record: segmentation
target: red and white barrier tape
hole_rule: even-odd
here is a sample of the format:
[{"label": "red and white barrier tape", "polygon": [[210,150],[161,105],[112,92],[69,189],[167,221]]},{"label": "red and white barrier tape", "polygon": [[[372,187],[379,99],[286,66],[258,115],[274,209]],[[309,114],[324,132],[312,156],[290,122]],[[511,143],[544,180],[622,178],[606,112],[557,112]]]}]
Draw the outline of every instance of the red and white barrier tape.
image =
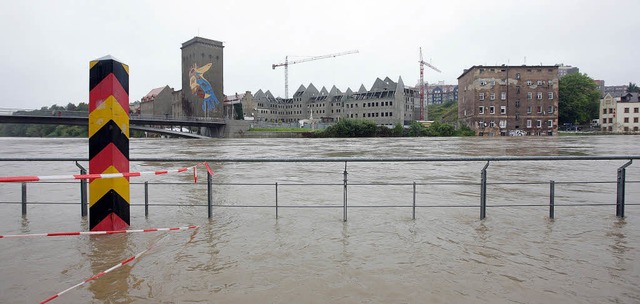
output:
[{"label": "red and white barrier tape", "polygon": [[148,175],[162,175],[172,173],[181,173],[193,168],[194,172],[194,182],[197,182],[196,167],[202,165],[204,165],[208,172],[213,175],[213,172],[207,162],[202,163],[194,166],[181,168],[177,169],[156,171],[138,172],[114,173],[98,174],[61,175],[43,176],[16,176],[0,177],[0,183],[9,182],[34,182],[50,180],[74,180],[89,179],[110,178],[133,177]]},{"label": "red and white barrier tape", "polygon": [[100,277],[138,258],[152,248],[150,247],[139,253],[123,261],[118,264],[87,279],[56,294],[40,302],[41,304],[49,302],[57,298],[63,294],[73,289],[83,285]]},{"label": "red and white barrier tape", "polygon": [[[93,276],[83,281],[60,292],[40,302],[40,304],[47,303],[59,297],[63,294],[73,289],[81,286],[102,276],[138,258],[153,248],[159,241],[156,242],[141,252],[117,264],[112,267]],[[163,231],[176,230],[197,229],[199,226],[186,226],[188,227],[172,228],[161,228],[155,229],[137,230],[135,231],[142,232]],[[166,234],[163,238],[167,236]]]},{"label": "red and white barrier tape", "polygon": [[68,236],[91,235],[106,235],[115,234],[132,233],[149,232],[172,231],[177,231],[182,230],[195,229],[199,227],[191,224],[190,226],[167,228],[138,229],[126,230],[99,231],[70,232],[56,232],[52,233],[32,234],[10,235],[0,235],[0,239],[5,238],[16,238],[39,237],[53,237]]}]

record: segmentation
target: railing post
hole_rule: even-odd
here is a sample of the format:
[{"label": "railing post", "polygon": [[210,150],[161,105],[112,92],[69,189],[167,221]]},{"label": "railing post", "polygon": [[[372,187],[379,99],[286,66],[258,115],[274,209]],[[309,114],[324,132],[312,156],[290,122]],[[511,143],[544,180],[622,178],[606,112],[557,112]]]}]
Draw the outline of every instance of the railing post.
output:
[{"label": "railing post", "polygon": [[[88,197],[87,196],[87,179],[81,179],[80,182],[80,193],[81,215],[82,217],[86,217],[88,212],[87,207],[88,207],[87,202]],[[76,161],[75,163],[78,168],[80,169],[80,173],[81,175],[85,175],[87,174],[87,170]]]},{"label": "railing post", "polygon": [[486,215],[486,189],[487,175],[486,170],[489,165],[489,161],[488,160],[486,164],[484,167],[481,172],[481,182],[480,213],[480,218],[481,220],[485,219]]},{"label": "railing post", "polygon": [[276,181],[275,186],[275,212],[276,220],[278,217],[278,184]]},{"label": "railing post", "polygon": [[26,216],[27,214],[27,183],[23,182],[22,185],[22,216]]},{"label": "railing post", "polygon": [[144,184],[144,206],[145,218],[148,217],[149,211],[148,207],[149,207],[148,185],[148,181],[145,181]]},{"label": "railing post", "polygon": [[416,206],[416,183],[414,180],[413,185],[413,212],[412,219],[415,220]]},{"label": "railing post", "polygon": [[555,181],[551,180],[550,183],[550,202],[549,217],[552,219],[554,219],[554,214],[555,196]]},{"label": "railing post", "polygon": [[616,214],[617,217],[624,218],[625,198],[625,187],[626,171],[626,167],[632,164],[632,159],[628,162],[619,168],[618,167],[617,174],[617,191]]},{"label": "railing post", "polygon": [[344,178],[343,179],[343,221],[346,222],[347,220],[347,205],[348,193],[347,189],[348,181],[347,175],[348,177],[347,167],[347,163],[345,160],[345,168],[343,174]]},{"label": "railing post", "polygon": [[208,217],[209,219],[212,218],[212,176],[210,172],[207,172],[207,195],[208,201],[207,199],[208,213]]}]

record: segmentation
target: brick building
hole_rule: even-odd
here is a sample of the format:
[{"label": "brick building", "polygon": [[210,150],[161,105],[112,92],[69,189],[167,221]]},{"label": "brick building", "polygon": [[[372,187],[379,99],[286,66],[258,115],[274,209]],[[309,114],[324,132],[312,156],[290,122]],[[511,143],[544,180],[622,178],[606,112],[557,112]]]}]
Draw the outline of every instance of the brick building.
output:
[{"label": "brick building", "polygon": [[498,136],[543,135],[552,136],[557,135],[558,125],[558,66],[503,66],[474,66],[464,71],[462,75],[458,77],[459,96],[458,119],[481,136]]}]

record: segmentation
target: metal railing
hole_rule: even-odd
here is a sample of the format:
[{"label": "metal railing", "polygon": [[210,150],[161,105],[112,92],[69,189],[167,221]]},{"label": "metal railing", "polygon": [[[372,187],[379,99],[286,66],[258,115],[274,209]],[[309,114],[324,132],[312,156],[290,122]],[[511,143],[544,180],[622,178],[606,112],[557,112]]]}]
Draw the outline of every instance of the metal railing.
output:
[{"label": "metal railing", "polygon": [[[278,210],[284,208],[343,208],[343,221],[347,221],[349,208],[400,208],[404,207],[412,209],[412,218],[416,219],[416,208],[479,208],[481,219],[486,219],[486,207],[549,207],[549,218],[555,218],[555,209],[558,205],[555,201],[555,185],[566,184],[616,184],[616,203],[561,204],[564,206],[616,206],[616,217],[625,218],[625,205],[640,205],[636,203],[626,203],[626,185],[640,183],[640,181],[626,181],[626,170],[639,156],[535,156],[513,157],[471,157],[391,158],[175,158],[171,159],[151,158],[132,158],[130,162],[192,163],[197,162],[220,163],[344,163],[343,179],[341,183],[230,183],[214,182],[213,176],[207,172],[207,214],[210,219],[213,214],[213,208],[235,207],[248,208],[274,208],[276,219],[279,215]],[[559,161],[602,161],[604,160],[627,160],[628,162],[618,168],[616,181],[557,181],[541,182],[537,181],[525,182],[488,182],[487,171],[491,162]],[[382,162],[420,163],[457,162],[486,162],[480,173],[480,183],[458,181],[431,183],[418,183],[414,181],[405,183],[349,183],[348,163],[380,163]],[[479,205],[418,205],[416,195],[418,186],[431,186],[433,185],[456,185],[479,186]],[[549,204],[515,204],[487,205],[487,184],[494,185],[549,185]],[[283,186],[303,187],[308,186],[342,186],[342,205],[318,205],[306,206],[284,205],[279,203],[279,189]],[[349,205],[349,188],[358,186],[412,186],[412,205]],[[233,205],[215,204],[213,195],[215,186],[242,186],[255,187],[274,186],[275,205]],[[27,204],[81,204],[81,216],[87,216],[87,180],[76,182],[45,182],[56,184],[80,184],[80,203],[27,202],[27,183],[21,183],[21,202],[8,202],[0,201],[0,204],[21,204],[23,217],[27,215]],[[149,204],[149,184],[172,185],[184,185],[192,183],[168,182],[150,183],[146,181],[135,183],[131,181],[131,185],[144,185],[144,209],[145,217],[149,217],[149,206],[204,206],[200,204]],[[86,174],[86,170],[77,161],[88,161],[87,159],[69,158],[0,158],[0,163],[9,162],[57,162],[74,161],[81,174]],[[141,204],[130,204],[135,207]]]}]

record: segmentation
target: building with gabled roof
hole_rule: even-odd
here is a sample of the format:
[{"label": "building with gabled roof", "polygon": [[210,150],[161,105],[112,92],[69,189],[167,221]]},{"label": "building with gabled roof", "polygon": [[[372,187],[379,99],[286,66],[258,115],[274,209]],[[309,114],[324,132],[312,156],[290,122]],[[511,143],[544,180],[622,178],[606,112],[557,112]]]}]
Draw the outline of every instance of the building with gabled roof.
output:
[{"label": "building with gabled roof", "polygon": [[175,91],[167,85],[162,87],[152,89],[148,94],[141,98],[140,103],[140,114],[143,116],[165,116],[173,115],[172,111],[172,105],[174,98]]},{"label": "building with gabled roof", "polygon": [[307,86],[301,85],[289,99],[277,98],[258,90],[254,96],[254,100],[257,106],[256,117],[257,121],[292,123],[310,119],[317,120],[327,123],[335,122],[344,118],[373,120],[376,124],[391,126],[398,124],[408,125],[419,116],[419,110],[417,90],[405,86],[401,77],[396,83],[386,76],[384,80],[377,78],[369,91],[362,83],[357,93],[348,88],[343,92],[334,85],[329,91],[324,85],[319,91],[312,83]]}]

